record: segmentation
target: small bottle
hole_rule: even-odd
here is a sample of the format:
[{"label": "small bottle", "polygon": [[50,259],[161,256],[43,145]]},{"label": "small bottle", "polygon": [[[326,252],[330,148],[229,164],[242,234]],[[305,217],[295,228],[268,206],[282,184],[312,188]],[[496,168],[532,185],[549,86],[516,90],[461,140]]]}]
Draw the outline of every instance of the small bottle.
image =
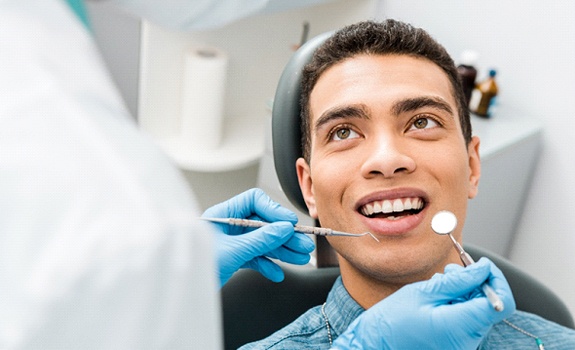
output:
[{"label": "small bottle", "polygon": [[470,110],[475,114],[479,116],[486,117],[490,117],[492,113],[493,106],[495,102],[495,98],[498,93],[498,87],[496,81],[495,82],[496,71],[492,69],[489,72],[489,77],[481,83],[477,84],[475,90],[473,91],[470,103]]},{"label": "small bottle", "polygon": [[477,60],[477,54],[475,51],[467,50],[462,53],[460,63],[457,67],[457,69],[461,79],[462,86],[467,103],[469,105],[472,93],[474,89],[477,75],[477,71],[475,67]]}]

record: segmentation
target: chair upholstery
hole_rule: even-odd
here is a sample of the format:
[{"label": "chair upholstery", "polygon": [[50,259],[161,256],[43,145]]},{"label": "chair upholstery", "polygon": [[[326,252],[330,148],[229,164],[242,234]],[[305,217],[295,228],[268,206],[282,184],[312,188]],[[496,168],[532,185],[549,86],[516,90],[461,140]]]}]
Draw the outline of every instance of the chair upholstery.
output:
[{"label": "chair upholstery", "polygon": [[[294,320],[311,307],[322,304],[339,273],[339,267],[297,269],[289,267],[284,269],[286,277],[283,283],[272,283],[252,270],[242,270],[234,275],[222,290],[223,313],[225,345],[226,349],[234,349],[248,342],[264,338]],[[274,163],[280,184],[285,194],[292,204],[302,211],[308,212],[300,190],[295,169],[295,161],[302,154],[300,140],[300,112],[299,99],[302,68],[310,59],[315,50],[332,33],[326,33],[309,41],[296,52],[284,70],[276,91],[272,115],[272,128]],[[469,245],[463,245],[476,261],[483,256],[490,258],[503,272],[509,282],[515,298],[518,309],[536,314],[567,327],[575,328],[573,319],[565,304],[546,286],[515,266],[509,261],[480,247]]]},{"label": "chair upholstery", "polygon": [[274,99],[272,113],[272,138],[274,163],[279,182],[285,194],[291,203],[302,212],[307,213],[307,208],[299,187],[295,166],[296,160],[302,155],[301,142],[300,117],[300,105],[299,100],[301,89],[301,83],[302,69],[310,60],[316,48],[332,34],[328,32],[313,38],[295,52],[285,67],[277,87]]},{"label": "chair upholstery", "polygon": [[240,346],[249,342],[262,339],[289,324],[311,307],[323,304],[332,285],[339,274],[339,267],[302,269],[288,267],[284,269],[285,273],[285,280],[280,283],[271,282],[254,270],[241,270],[234,275],[222,289],[223,323],[225,349],[236,349]]},{"label": "chair upholstery", "polygon": [[544,318],[570,328],[575,329],[575,324],[572,316],[566,304],[550,289],[541,282],[516,266],[512,262],[497,254],[475,245],[468,244],[464,244],[464,248],[476,261],[482,257],[486,257],[493,261],[502,271],[511,287],[518,310],[529,312],[540,316]]},{"label": "chair upholstery", "polygon": [[[240,346],[249,342],[265,338],[293,321],[299,316],[312,307],[323,304],[332,285],[339,274],[339,267],[318,268],[295,268],[289,267],[284,269],[287,278],[281,283],[271,282],[253,270],[242,270],[235,274],[222,289],[222,296],[225,349],[236,349]],[[520,269],[504,258],[477,246],[465,245],[465,248],[476,261],[483,256],[490,258],[504,273],[512,289],[518,310],[530,312],[567,327],[575,329],[574,321],[566,306],[557,295],[543,284]]]}]

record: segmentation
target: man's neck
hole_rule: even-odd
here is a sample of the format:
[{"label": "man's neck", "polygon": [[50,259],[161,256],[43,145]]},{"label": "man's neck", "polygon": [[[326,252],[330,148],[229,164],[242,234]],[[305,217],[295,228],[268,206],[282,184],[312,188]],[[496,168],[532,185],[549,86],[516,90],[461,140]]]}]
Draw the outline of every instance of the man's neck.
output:
[{"label": "man's neck", "polygon": [[342,281],[347,291],[354,300],[365,309],[367,309],[384,299],[405,285],[416,282],[430,279],[436,273],[443,273],[444,266],[450,263],[462,264],[456,254],[449,256],[447,261],[433,270],[423,271],[402,276],[392,277],[383,280],[367,274],[354,267],[344,259],[339,259]]}]

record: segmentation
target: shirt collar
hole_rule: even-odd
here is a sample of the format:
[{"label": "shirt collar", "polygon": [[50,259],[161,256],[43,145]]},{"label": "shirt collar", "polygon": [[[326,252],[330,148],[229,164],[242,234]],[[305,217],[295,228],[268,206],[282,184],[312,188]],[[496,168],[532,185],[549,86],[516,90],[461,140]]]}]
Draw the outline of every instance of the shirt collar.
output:
[{"label": "shirt collar", "polygon": [[345,288],[340,275],[335,282],[327,298],[325,310],[330,326],[337,337],[338,336],[343,333],[347,328],[359,315],[365,311],[350,295]]}]

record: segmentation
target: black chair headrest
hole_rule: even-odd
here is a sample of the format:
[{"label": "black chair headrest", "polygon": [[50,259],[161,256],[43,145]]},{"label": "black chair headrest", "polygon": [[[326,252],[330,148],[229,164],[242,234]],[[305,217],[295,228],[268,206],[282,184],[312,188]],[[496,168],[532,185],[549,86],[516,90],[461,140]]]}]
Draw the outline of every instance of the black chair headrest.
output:
[{"label": "black chair headrest", "polygon": [[296,51],[286,66],[280,78],[274,99],[272,113],[272,134],[274,163],[279,182],[285,195],[294,206],[306,214],[308,210],[300,190],[295,167],[296,160],[302,155],[301,140],[300,115],[301,115],[300,100],[302,73],[303,68],[311,59],[315,50],[334,32],[327,32],[313,38]]}]

